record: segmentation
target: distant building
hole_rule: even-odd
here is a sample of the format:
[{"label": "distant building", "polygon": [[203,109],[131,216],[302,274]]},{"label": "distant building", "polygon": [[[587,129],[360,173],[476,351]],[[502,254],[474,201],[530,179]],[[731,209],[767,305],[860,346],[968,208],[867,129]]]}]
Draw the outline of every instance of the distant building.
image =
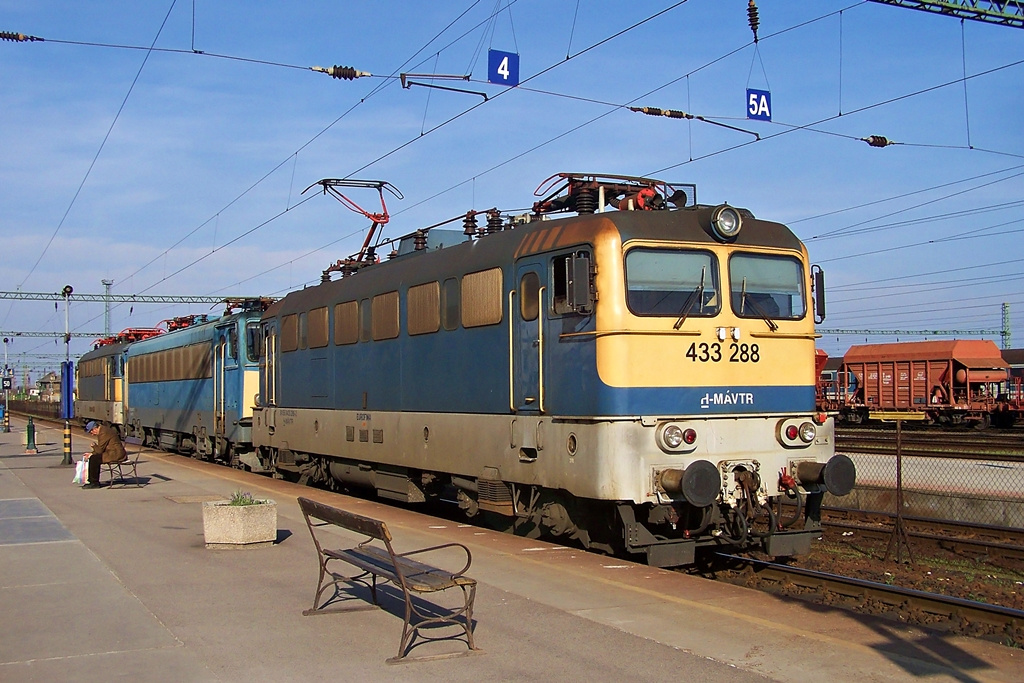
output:
[{"label": "distant building", "polygon": [[61,399],[61,380],[60,375],[51,371],[45,375],[38,381],[37,385],[39,400],[47,402],[59,402]]},{"label": "distant building", "polygon": [[1016,377],[1024,377],[1024,349],[1002,349],[1002,358],[1011,366],[1011,376]]}]

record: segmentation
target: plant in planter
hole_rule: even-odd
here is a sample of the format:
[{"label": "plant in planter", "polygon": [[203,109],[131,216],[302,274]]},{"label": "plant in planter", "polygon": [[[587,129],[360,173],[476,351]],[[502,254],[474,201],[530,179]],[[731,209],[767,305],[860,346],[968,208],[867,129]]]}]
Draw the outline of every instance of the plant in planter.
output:
[{"label": "plant in planter", "polygon": [[229,500],[209,501],[203,503],[203,517],[204,535],[207,548],[246,548],[259,547],[273,544],[277,537],[276,502],[268,499],[257,499],[250,492],[236,491]]}]

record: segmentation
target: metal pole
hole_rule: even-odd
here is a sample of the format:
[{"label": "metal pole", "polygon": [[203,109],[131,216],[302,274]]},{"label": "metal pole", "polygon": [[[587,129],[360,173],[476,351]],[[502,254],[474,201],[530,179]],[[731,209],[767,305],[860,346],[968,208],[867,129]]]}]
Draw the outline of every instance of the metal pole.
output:
[{"label": "metal pole", "polygon": [[909,562],[913,565],[914,561],[908,537],[905,527],[902,513],[904,501],[902,479],[902,419],[896,418],[896,510],[894,526],[884,560],[888,560],[895,545],[897,563],[903,563],[902,556],[902,547],[906,547]]},{"label": "metal pole", "polygon": [[111,334],[111,322],[110,318],[111,314],[111,287],[114,281],[112,280],[102,279],[101,282],[104,286],[104,335],[108,338]]},{"label": "metal pole", "polygon": [[2,429],[3,433],[10,433],[10,419],[9,415],[10,407],[9,403],[10,399],[10,386],[13,382],[13,374],[10,369],[8,363],[8,348],[9,338],[3,338],[4,348],[4,367],[2,375],[4,380],[4,411],[2,425]]},{"label": "metal pole", "polygon": [[[68,363],[70,358],[70,340],[69,317],[70,299],[73,289],[70,285],[66,285],[62,291],[65,301],[65,360],[64,371],[67,372],[69,367]],[[62,465],[67,466],[73,465],[70,415],[66,414],[64,422],[63,443],[63,454]],[[62,391],[71,385],[66,379],[63,383]],[[62,397],[62,402],[67,401],[70,406],[71,397]]]}]

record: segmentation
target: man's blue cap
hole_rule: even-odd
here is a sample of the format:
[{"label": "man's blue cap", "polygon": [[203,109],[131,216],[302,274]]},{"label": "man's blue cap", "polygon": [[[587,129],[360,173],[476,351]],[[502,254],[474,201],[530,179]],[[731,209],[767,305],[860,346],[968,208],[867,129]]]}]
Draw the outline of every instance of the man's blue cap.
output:
[{"label": "man's blue cap", "polygon": [[85,431],[90,432],[94,429],[98,427],[100,425],[95,421],[89,421],[85,426]]}]

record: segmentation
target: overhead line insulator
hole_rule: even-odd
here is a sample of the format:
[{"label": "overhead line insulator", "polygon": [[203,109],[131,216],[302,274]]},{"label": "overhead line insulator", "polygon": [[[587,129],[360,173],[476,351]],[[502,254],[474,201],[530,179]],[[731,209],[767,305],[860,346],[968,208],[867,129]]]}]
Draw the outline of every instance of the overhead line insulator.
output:
[{"label": "overhead line insulator", "polygon": [[899,144],[890,140],[883,136],[875,135],[871,135],[860,140],[866,142],[869,146],[879,148],[897,144]]},{"label": "overhead line insulator", "polygon": [[759,42],[757,33],[759,25],[759,21],[758,10],[754,0],[749,0],[747,11],[748,17],[748,22],[753,33],[755,43]]},{"label": "overhead line insulator", "polygon": [[39,37],[18,33],[6,31],[0,31],[0,40],[15,42],[31,42],[44,41],[44,39]]},{"label": "overhead line insulator", "polygon": [[318,66],[312,66],[310,69],[317,72],[325,73],[336,79],[353,80],[357,78],[373,76],[371,73],[357,70],[352,67],[334,65],[334,66],[326,68]]},{"label": "overhead line insulator", "polygon": [[666,109],[662,109],[654,107],[628,107],[631,111],[648,115],[657,116],[663,116],[671,118],[684,119],[693,119],[694,115],[678,110]]}]

